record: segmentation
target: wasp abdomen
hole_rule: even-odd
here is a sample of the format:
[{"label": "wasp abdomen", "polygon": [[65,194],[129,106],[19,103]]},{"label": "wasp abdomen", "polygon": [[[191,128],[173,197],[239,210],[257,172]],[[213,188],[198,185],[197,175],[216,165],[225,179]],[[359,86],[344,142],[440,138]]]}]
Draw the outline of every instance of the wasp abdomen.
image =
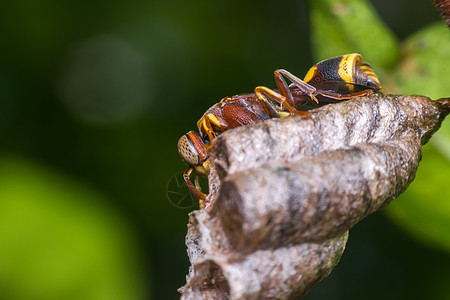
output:
[{"label": "wasp abdomen", "polygon": [[307,73],[304,79],[305,82],[311,84],[317,83],[332,82],[340,82],[345,81],[341,77],[338,72],[343,56],[339,56],[337,57],[331,58],[320,62],[313,66]]},{"label": "wasp abdomen", "polygon": [[349,84],[362,86],[373,90],[377,90],[381,88],[378,78],[372,68],[366,63],[362,59],[361,55],[356,53],[339,56],[322,61],[313,66],[307,73],[304,79],[305,82],[314,86],[318,84],[321,84],[333,82],[343,82]]}]

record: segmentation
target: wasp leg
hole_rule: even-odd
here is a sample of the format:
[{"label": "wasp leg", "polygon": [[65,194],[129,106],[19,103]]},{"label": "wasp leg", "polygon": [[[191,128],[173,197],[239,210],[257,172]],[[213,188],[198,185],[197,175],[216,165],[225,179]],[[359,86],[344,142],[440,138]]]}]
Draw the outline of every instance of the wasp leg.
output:
[{"label": "wasp leg", "polygon": [[200,132],[204,134],[208,135],[209,140],[211,141],[216,137],[216,133],[214,132],[213,127],[219,130],[220,131],[224,131],[228,126],[227,122],[225,122],[225,120],[220,117],[210,113],[208,114],[203,115],[203,117],[197,122],[197,126]]},{"label": "wasp leg", "polygon": [[283,96],[286,97],[289,104],[294,105],[294,101],[292,93],[283,77],[283,76],[290,80],[294,86],[301,90],[302,92],[306,94],[314,101],[318,104],[319,103],[317,99],[314,95],[317,89],[313,87],[286,70],[282,69],[277,69],[279,70],[274,71],[275,80],[278,88]]},{"label": "wasp leg", "polygon": [[[194,178],[195,188],[196,186],[197,191],[201,192],[201,187],[199,181],[199,177],[197,173]],[[200,209],[204,209],[204,201],[205,199],[201,198],[197,199],[199,200],[199,207]],[[202,193],[205,197],[206,198],[206,194]]]},{"label": "wasp leg", "polygon": [[209,114],[206,114],[199,120],[197,124],[200,132],[201,132],[207,135],[210,141],[212,141],[216,136],[216,134],[213,129],[213,126],[218,129],[222,131],[226,129],[228,125],[225,121],[225,120],[211,113],[207,113]]},{"label": "wasp leg", "polygon": [[360,91],[347,94],[344,94],[334,93],[330,91],[317,91],[317,94],[319,94],[326,97],[338,100],[346,100],[357,97],[366,96],[370,96],[373,94],[373,90],[369,89],[368,89]]},{"label": "wasp leg", "polygon": [[255,93],[258,99],[270,103],[267,97],[270,97],[281,105],[284,105],[289,112],[294,115],[298,115],[307,116],[310,114],[308,112],[300,111],[291,106],[288,102],[286,97],[276,92],[275,91],[263,86],[259,86],[255,88]]},{"label": "wasp leg", "polygon": [[192,181],[191,183],[190,176],[193,170],[193,168],[189,168],[184,172],[183,176],[186,183],[190,191],[195,198],[198,199],[200,209],[204,209],[204,202],[206,198],[206,194],[202,193],[199,189],[198,179],[198,175],[196,175],[195,184],[196,182],[195,187]]}]

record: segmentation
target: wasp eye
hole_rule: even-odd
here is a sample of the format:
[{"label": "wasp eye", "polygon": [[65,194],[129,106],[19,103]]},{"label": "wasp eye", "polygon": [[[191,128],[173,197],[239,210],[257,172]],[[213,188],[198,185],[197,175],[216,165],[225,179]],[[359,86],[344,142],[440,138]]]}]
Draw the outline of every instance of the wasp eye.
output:
[{"label": "wasp eye", "polygon": [[199,153],[190,140],[187,135],[183,135],[179,140],[177,145],[178,147],[178,151],[181,157],[188,165],[192,166],[196,166],[198,165],[200,160]]}]

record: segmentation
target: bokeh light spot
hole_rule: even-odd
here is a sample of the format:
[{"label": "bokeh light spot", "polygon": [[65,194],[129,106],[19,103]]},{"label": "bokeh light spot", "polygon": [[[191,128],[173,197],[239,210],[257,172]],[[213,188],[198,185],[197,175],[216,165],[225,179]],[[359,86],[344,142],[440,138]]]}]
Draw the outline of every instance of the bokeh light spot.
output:
[{"label": "bokeh light spot", "polygon": [[143,55],[134,47],[119,39],[112,36],[101,36],[85,41],[68,58],[60,83],[60,93],[64,102],[75,115],[84,122],[96,124],[113,124],[135,118],[144,113],[149,106],[152,99],[151,94],[152,74],[150,66]]}]

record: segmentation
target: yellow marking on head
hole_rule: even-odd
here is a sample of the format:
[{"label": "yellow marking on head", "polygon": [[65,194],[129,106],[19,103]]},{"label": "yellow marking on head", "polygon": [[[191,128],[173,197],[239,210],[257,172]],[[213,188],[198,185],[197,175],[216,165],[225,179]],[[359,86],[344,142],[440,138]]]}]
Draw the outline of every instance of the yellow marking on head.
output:
[{"label": "yellow marking on head", "polygon": [[354,76],[356,62],[362,59],[360,55],[356,53],[352,53],[354,54],[349,54],[342,56],[341,62],[339,64],[338,74],[340,78],[344,80],[347,83],[354,83],[353,74]]},{"label": "yellow marking on head", "polygon": [[305,76],[303,81],[307,83],[308,82],[314,77],[318,68],[316,67],[318,66],[315,66],[311,67]]}]

